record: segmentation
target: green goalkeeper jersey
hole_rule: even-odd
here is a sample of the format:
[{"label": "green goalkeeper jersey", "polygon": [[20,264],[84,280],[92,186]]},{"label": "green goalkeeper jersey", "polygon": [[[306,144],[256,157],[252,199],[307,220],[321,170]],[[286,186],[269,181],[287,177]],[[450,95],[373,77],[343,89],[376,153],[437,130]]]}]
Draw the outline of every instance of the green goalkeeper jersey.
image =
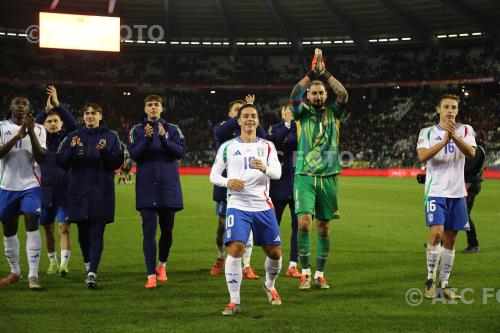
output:
[{"label": "green goalkeeper jersey", "polygon": [[293,115],[296,122],[297,128],[298,145],[296,163],[296,175],[321,176],[326,176],[335,175],[341,173],[341,166],[339,152],[339,132],[340,120],[345,110],[343,106],[336,102],[331,105],[317,110],[313,107],[302,103],[292,108]]}]

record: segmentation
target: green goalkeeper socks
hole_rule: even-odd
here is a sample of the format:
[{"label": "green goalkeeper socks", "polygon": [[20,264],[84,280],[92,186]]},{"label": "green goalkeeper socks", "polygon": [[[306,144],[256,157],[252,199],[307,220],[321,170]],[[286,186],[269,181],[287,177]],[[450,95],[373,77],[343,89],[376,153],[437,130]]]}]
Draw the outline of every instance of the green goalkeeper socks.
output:
[{"label": "green goalkeeper socks", "polygon": [[302,269],[309,269],[310,267],[310,260],[309,262],[311,247],[310,232],[308,231],[304,231],[298,230],[298,234],[297,238],[298,242],[298,247],[299,261]]},{"label": "green goalkeeper socks", "polygon": [[326,264],[329,253],[330,242],[329,237],[328,235],[325,236],[319,235],[317,237],[317,250],[316,257],[317,265],[316,270],[322,272],[324,271],[325,264]]}]

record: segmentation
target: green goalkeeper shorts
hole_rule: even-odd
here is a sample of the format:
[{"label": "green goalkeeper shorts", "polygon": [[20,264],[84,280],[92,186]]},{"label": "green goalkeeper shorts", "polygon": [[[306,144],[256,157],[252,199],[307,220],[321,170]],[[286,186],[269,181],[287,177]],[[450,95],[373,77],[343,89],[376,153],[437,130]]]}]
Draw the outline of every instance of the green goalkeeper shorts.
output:
[{"label": "green goalkeeper shorts", "polygon": [[338,209],[337,194],[337,188],[338,184],[336,175],[322,177],[318,176],[295,175],[294,180],[294,189],[295,211],[298,216],[308,214],[315,216],[318,219],[328,221],[332,219],[337,219],[340,217]]}]

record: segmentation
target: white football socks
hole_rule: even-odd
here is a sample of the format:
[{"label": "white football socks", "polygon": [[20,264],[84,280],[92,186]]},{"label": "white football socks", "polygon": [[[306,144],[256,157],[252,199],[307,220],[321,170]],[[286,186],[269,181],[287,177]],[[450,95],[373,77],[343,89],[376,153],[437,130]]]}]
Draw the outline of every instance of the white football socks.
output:
[{"label": "white football socks", "polygon": [[34,230],[36,231],[27,232],[27,240],[26,247],[27,255],[29,266],[29,272],[28,277],[38,277],[38,269],[40,260],[41,252],[41,246],[42,244],[40,235],[38,230]]},{"label": "white football socks", "polygon": [[271,290],[275,288],[275,282],[281,270],[282,264],[282,258],[278,259],[279,260],[274,260],[268,257],[266,257],[265,264],[266,278],[265,285],[267,289]]},{"label": "white football socks", "polygon": [[226,257],[225,272],[226,281],[231,301],[236,304],[240,304],[240,290],[242,279],[242,269],[241,264],[242,258],[236,258],[229,255]]},{"label": "white football socks", "polygon": [[436,282],[436,275],[440,260],[441,256],[441,245],[439,244],[434,246],[429,244],[427,244],[427,252],[426,250],[427,258],[427,264],[428,274],[427,279],[433,279],[434,282]]},{"label": "white football socks", "polygon": [[246,243],[243,255],[243,267],[246,268],[251,266],[250,263],[253,247],[253,234],[254,233],[250,232],[248,241]]},{"label": "white football socks", "polygon": [[71,255],[71,251],[69,250],[61,250],[61,265],[64,266],[68,266],[69,260]]},{"label": "white football socks", "polygon": [[448,286],[448,282],[451,272],[454,260],[455,254],[455,250],[450,250],[443,247],[442,249],[441,258],[440,274],[441,288],[444,288]]},{"label": "white football socks", "polygon": [[5,255],[6,259],[9,264],[12,273],[18,275],[20,274],[19,257],[19,247],[20,247],[18,238],[16,233],[16,235],[8,237],[4,237],[4,245]]}]

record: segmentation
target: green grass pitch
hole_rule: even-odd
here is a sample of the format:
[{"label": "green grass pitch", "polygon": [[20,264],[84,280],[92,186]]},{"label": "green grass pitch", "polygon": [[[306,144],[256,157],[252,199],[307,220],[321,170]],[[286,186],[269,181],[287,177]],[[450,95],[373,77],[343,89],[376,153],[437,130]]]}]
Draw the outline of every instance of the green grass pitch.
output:
[{"label": "green grass pitch", "polygon": [[[277,288],[284,304],[271,307],[261,289],[262,281],[244,281],[242,285],[242,314],[231,318],[222,317],[220,312],[229,300],[223,273],[215,278],[208,273],[216,257],[215,238],[216,219],[211,193],[212,188],[206,176],[183,176],[182,181],[185,209],[176,215],[174,241],[168,266],[169,280],[154,290],[145,290],[146,275],[142,251],[141,227],[135,207],[134,185],[117,185],[116,223],[108,226],[105,235],[105,248],[98,275],[99,290],[87,290],[84,285],[84,269],[76,236],[76,227],[72,228],[73,250],[69,276],[65,279],[44,274],[49,261],[44,248],[40,269],[40,280],[45,289],[39,293],[28,290],[24,227],[20,227],[21,265],[25,278],[17,284],[0,288],[0,332],[206,332],[340,332],[500,332],[500,212],[498,205],[500,181],[485,181],[473,211],[473,219],[477,226],[481,250],[479,254],[465,255],[461,253],[466,243],[465,233],[459,234],[455,263],[451,278],[451,285],[458,288],[473,288],[467,294],[467,303],[446,304],[424,300],[419,306],[409,306],[405,300],[405,292],[411,288],[422,289],[426,274],[424,243],[428,233],[423,221],[423,187],[411,179],[367,178],[343,177],[340,181],[340,203],[342,219],[332,226],[330,258],[326,270],[326,277],[334,287],[329,290],[298,291],[298,280],[283,276],[289,259],[290,216],[286,212],[282,226],[284,256],[282,273],[277,282]],[[264,256],[261,248],[255,248],[252,262],[258,273],[264,274]],[[0,245],[0,276],[8,275],[8,267]],[[483,288],[492,288],[497,297],[487,297],[487,304],[483,304]]]}]

